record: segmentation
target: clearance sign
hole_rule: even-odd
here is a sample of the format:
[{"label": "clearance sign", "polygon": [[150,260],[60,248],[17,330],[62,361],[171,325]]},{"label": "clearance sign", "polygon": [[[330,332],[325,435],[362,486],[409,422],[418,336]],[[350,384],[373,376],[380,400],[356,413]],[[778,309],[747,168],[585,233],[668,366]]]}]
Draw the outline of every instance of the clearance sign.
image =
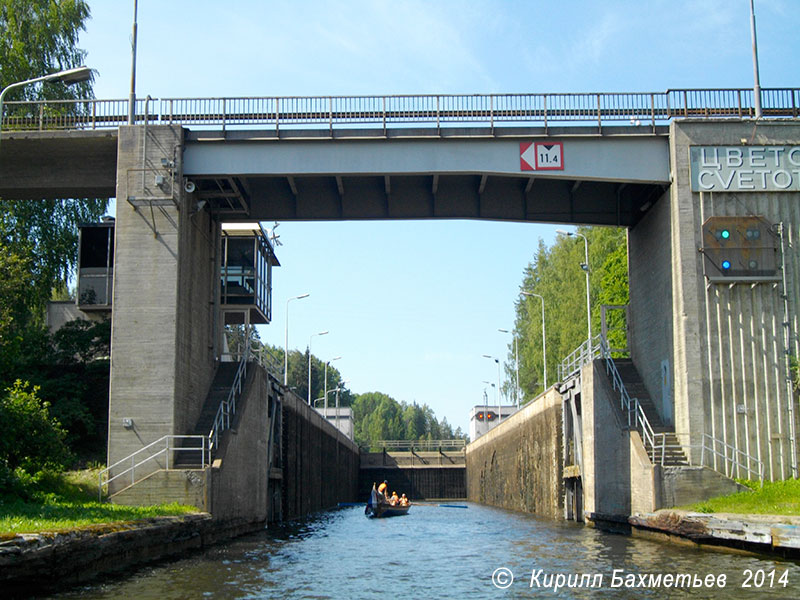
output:
[{"label": "clearance sign", "polygon": [[693,192],[765,192],[800,191],[800,146],[691,146],[690,151],[691,173],[691,188]]}]

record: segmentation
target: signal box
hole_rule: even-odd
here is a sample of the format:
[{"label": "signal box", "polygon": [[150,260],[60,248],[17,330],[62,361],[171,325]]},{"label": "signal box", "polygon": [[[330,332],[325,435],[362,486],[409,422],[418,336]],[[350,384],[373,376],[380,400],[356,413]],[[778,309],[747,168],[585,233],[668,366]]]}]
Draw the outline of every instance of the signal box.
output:
[{"label": "signal box", "polygon": [[717,283],[732,282],[766,282],[779,281],[781,277],[779,266],[780,259],[778,238],[771,224],[762,217],[754,216],[715,216],[707,219],[702,227],[703,246],[700,250],[704,256],[704,273],[709,282]]}]

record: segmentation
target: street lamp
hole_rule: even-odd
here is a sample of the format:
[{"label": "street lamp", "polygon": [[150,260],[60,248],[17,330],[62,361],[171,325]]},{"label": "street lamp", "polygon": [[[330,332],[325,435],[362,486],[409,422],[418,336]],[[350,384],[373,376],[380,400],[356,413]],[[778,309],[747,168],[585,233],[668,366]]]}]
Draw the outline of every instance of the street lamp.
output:
[{"label": "street lamp", "polygon": [[753,60],[754,78],[754,101],[755,115],[756,119],[762,118],[761,96],[757,46],[756,27],[754,8],[754,0],[750,0],[750,13],[751,35]]},{"label": "street lamp", "polygon": [[134,14],[132,30],[131,43],[132,54],[131,65],[131,75],[127,125],[135,125],[135,98],[136,65],[137,45],[137,24],[138,2],[134,0]]},{"label": "street lamp", "polygon": [[545,318],[544,299],[541,295],[528,291],[521,291],[522,295],[527,296],[533,296],[538,298],[541,300],[542,314],[542,324],[543,368],[544,390],[548,390],[547,381],[546,347],[546,337]]},{"label": "street lamp", "polygon": [[309,355],[308,364],[308,404],[311,405],[311,375],[312,363],[311,344],[311,340],[316,336],[321,336],[326,335],[330,332],[326,330],[321,332],[311,335],[309,339],[308,351]]},{"label": "street lamp", "polygon": [[586,293],[587,315],[588,342],[588,346],[587,350],[591,355],[592,349],[591,312],[590,299],[589,261],[588,258],[588,240],[583,234],[576,232],[569,232],[562,230],[556,230],[556,232],[570,237],[575,236],[583,238],[585,250],[585,262],[580,265],[583,270],[584,270],[586,278]]},{"label": "street lamp", "polygon": [[505,329],[499,328],[498,331],[504,333],[511,334],[513,338],[514,342],[515,360],[515,389],[516,407],[519,408],[519,396],[520,392],[519,383],[519,369],[518,346],[518,341],[516,336],[510,331]]},{"label": "street lamp", "polygon": [[5,87],[0,94],[0,141],[2,138],[1,131],[2,127],[3,105],[4,99],[6,95],[10,90],[22,87],[33,83],[44,82],[61,82],[67,85],[71,85],[87,81],[91,78],[92,74],[91,69],[85,66],[75,68],[61,71],[11,84]]},{"label": "street lamp", "polygon": [[330,363],[334,361],[338,360],[342,358],[340,355],[329,360],[325,363],[324,380],[324,388],[325,406],[326,411],[327,409],[327,370]]},{"label": "street lamp", "polygon": [[500,383],[501,379],[500,372],[500,363],[498,358],[488,355],[484,354],[483,357],[492,360],[497,364],[498,372],[497,392],[498,414],[498,422],[502,421],[502,417],[500,395]]},{"label": "street lamp", "polygon": [[284,386],[288,386],[288,334],[289,312],[289,304],[291,301],[306,298],[311,294],[306,293],[295,297],[289,298],[286,303],[285,324],[285,345],[284,368]]}]

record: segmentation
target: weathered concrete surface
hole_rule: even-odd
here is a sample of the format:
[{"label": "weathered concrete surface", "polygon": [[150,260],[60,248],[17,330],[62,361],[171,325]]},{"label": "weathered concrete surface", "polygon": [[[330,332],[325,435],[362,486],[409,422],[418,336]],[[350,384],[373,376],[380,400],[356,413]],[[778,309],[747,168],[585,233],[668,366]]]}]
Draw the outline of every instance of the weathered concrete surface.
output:
[{"label": "weathered concrete surface", "polygon": [[[799,191],[771,192],[744,191],[693,192],[691,188],[690,146],[764,147],[795,147],[800,139],[800,124],[796,121],[703,121],[677,120],[670,125],[670,159],[673,182],[670,189],[669,220],[661,219],[662,227],[670,230],[671,291],[672,339],[672,388],[676,433],[689,435],[692,443],[697,446],[705,433],[763,461],[766,479],[778,480],[792,477],[792,458],[799,440],[790,441],[791,419],[788,402],[794,402],[794,418],[798,416],[797,398],[792,399],[787,385],[785,352],[800,355],[800,338],[793,333],[787,343],[782,324],[788,320],[791,333],[800,329],[800,236]],[[703,273],[702,224],[711,216],[749,216],[758,216],[771,225],[783,223],[785,231],[785,249],[788,313],[785,317],[780,285],[708,285]],[[735,476],[754,478],[742,468]],[[698,461],[700,447],[690,450]],[[657,259],[658,269],[662,269],[663,258]],[[631,277],[631,288],[639,284]],[[661,281],[656,289],[664,289]]]},{"label": "weathered concrete surface", "polygon": [[708,514],[674,510],[661,510],[653,513],[630,516],[629,521],[635,535],[646,535],[650,533],[663,534],[703,545],[725,546],[760,552],[776,553],[788,556],[800,556],[800,516],[761,515],[751,514],[746,515],[718,513]]},{"label": "weathered concrete surface", "polygon": [[631,465],[637,465],[636,455],[631,456],[631,437],[625,420],[623,423],[619,402],[619,393],[613,390],[606,374],[603,360],[597,360],[583,366],[581,372],[581,401],[583,464],[582,480],[584,495],[584,514],[592,520],[592,514],[618,515],[627,517],[631,511],[631,486],[632,480]]},{"label": "weathered concrete surface", "polygon": [[466,449],[467,469],[467,500],[535,514],[554,519],[564,519],[563,501],[564,495],[562,460],[562,398],[556,390],[552,388],[486,434],[469,444]]},{"label": "weathered concrete surface", "polygon": [[288,391],[283,397],[283,429],[282,485],[283,519],[290,519],[305,515],[317,510],[336,506],[338,502],[356,501],[359,471],[359,450],[357,445],[314,410],[302,399]]},{"label": "weathered concrete surface", "polygon": [[62,590],[73,585],[92,580],[100,574],[126,571],[138,565],[195,550],[260,529],[264,526],[235,520],[223,521],[213,520],[206,512],[181,516],[152,518],[140,521],[92,526],[69,531],[54,533],[20,534],[10,538],[0,539],[0,586],[3,598],[26,597],[38,592]]},{"label": "weathered concrete surface", "polygon": [[209,503],[206,489],[209,478],[209,469],[193,469],[191,470],[163,470],[152,473],[134,486],[123,489],[114,496],[112,500],[115,504],[131,506],[151,506],[163,503],[170,503],[174,502],[182,505],[193,506],[202,511],[209,511]]},{"label": "weathered concrete surface", "polygon": [[[163,126],[143,128],[138,126],[119,128],[113,315],[112,327],[108,465],[112,464],[165,435],[189,433],[194,427],[214,374],[213,311],[215,273],[214,252],[217,227],[206,212],[194,210],[193,203],[181,184],[180,148],[183,138],[183,129]],[[127,198],[152,198],[173,197],[175,202],[150,210],[146,207],[133,208]],[[174,176],[162,166],[162,159],[175,164]],[[132,419],[133,428],[124,428],[122,419]],[[110,494],[118,491],[114,481],[110,487]],[[152,461],[152,470],[165,467]],[[157,185],[158,177],[164,177],[161,186]]]},{"label": "weathered concrete surface", "polygon": [[237,411],[230,428],[223,433],[209,476],[209,510],[216,519],[237,519],[266,522],[271,514],[268,465],[268,444],[270,428],[269,408],[270,396],[274,402],[278,394],[277,385],[264,369],[252,362],[248,369],[248,376],[241,400],[237,404]]},{"label": "weathered concrete surface", "polygon": [[116,190],[117,130],[84,130],[80,131],[4,131],[2,135],[3,141],[0,147],[0,197],[7,199],[20,199],[27,200],[71,198],[113,198]]},{"label": "weathered concrete surface", "polygon": [[358,499],[366,502],[373,484],[388,480],[390,491],[397,491],[398,495],[405,493],[412,501],[422,499],[462,499],[466,497],[466,469],[463,465],[459,466],[429,467],[422,465],[408,466],[402,467],[382,467],[360,468]]}]

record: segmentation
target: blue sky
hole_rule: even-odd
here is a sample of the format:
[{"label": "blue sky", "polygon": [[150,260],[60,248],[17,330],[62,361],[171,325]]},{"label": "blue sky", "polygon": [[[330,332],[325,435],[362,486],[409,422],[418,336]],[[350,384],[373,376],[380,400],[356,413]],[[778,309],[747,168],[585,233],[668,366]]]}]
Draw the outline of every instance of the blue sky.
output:
[{"label": "blue sky", "polygon": [[[139,0],[137,78],[137,96],[183,97],[461,93],[582,92],[664,91],[670,88],[753,86],[748,0],[509,0],[301,1]],[[552,244],[556,226],[469,221],[281,223],[280,268],[275,272],[273,324],[261,330],[263,340],[283,346],[286,299],[307,292],[311,297],[290,304],[290,347],[304,349],[312,334],[328,329],[329,335],[313,338],[312,351],[323,360],[343,356],[336,364],[354,392],[381,391],[403,401],[424,403],[455,426],[468,430],[469,407],[482,402],[483,381],[497,381],[497,367],[482,354],[507,358],[509,337],[496,330],[513,328],[515,302],[523,275],[540,238]],[[88,53],[87,64],[98,72],[94,90],[97,98],[128,98],[133,0],[89,0],[93,15],[79,43]],[[800,0],[755,0],[762,87],[796,87],[800,65]]]}]

